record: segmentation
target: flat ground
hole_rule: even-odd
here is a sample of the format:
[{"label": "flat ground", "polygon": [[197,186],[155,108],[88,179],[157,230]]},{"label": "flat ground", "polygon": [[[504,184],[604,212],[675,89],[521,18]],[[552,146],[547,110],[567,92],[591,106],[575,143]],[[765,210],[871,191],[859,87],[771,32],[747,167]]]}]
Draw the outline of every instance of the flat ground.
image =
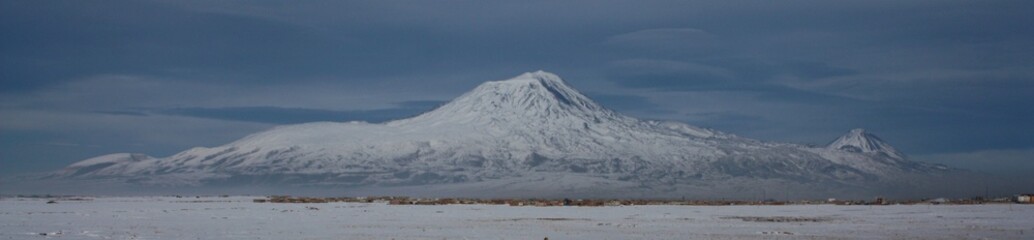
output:
[{"label": "flat ground", "polygon": [[842,206],[826,205],[758,206],[626,206],[604,207],[518,207],[486,205],[396,206],[379,203],[328,203],[318,204],[252,203],[253,197],[207,198],[134,197],[130,198],[98,198],[88,201],[59,201],[55,204],[46,204],[46,199],[7,198],[0,200],[0,239],[343,239],[544,239],[738,239],[981,239],[1034,239],[1034,205],[1001,204],[973,205]]}]

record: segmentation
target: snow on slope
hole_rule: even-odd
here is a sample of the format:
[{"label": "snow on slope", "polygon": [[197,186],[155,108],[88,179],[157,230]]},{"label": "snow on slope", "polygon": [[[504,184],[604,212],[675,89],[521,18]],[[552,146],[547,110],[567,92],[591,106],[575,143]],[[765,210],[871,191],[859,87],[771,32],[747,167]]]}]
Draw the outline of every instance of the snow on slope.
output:
[{"label": "snow on slope", "polygon": [[852,131],[826,148],[815,148],[794,144],[763,142],[676,122],[638,120],[607,109],[570,87],[555,74],[539,71],[524,74],[508,80],[486,82],[469,92],[438,108],[415,117],[378,124],[359,122],[322,122],[284,126],[254,134],[220,147],[191,149],[162,159],[141,158],[68,174],[73,168],[100,160],[91,159],[68,167],[62,176],[109,178],[120,177],[161,184],[166,179],[192,179],[196,184],[224,182],[252,184],[277,183],[348,186],[390,186],[498,182],[558,173],[580,175],[579,179],[599,179],[585,182],[619,182],[646,188],[684,184],[703,184],[734,179],[767,179],[805,183],[827,183],[835,186],[894,180],[910,174],[922,174],[939,169],[929,165],[905,160],[904,156],[871,134]]},{"label": "snow on slope", "polygon": [[190,198],[163,197],[95,198],[89,201],[65,201],[57,198],[58,204],[45,204],[46,199],[8,198],[0,200],[0,239],[255,239],[554,239],[577,240],[620,239],[680,240],[685,239],[721,239],[732,240],[769,239],[1030,239],[1034,206],[1027,204],[844,206],[840,205],[710,206],[647,205],[595,207],[515,207],[496,205],[447,205],[421,206],[372,203],[273,204],[252,202],[255,197],[232,197]]}]

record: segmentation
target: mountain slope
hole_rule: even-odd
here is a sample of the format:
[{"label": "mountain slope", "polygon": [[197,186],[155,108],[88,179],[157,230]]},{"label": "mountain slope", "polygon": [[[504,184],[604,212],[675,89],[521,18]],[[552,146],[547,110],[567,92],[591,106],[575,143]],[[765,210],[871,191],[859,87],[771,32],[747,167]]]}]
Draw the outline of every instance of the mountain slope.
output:
[{"label": "mountain slope", "polygon": [[464,186],[458,192],[494,191],[552,189],[548,180],[534,185],[536,179],[568,179],[565,188],[550,190],[593,189],[598,193],[619,189],[623,192],[647,189],[652,192],[677,192],[689,185],[701,190],[718,183],[741,184],[731,188],[757,186],[759,182],[814,185],[820,188],[865,187],[874,184],[896,184],[912,176],[934,174],[944,170],[931,165],[908,161],[892,147],[865,131],[852,131],[826,148],[815,148],[794,144],[763,142],[676,122],[638,120],[607,109],[570,87],[556,75],[540,71],[524,74],[508,80],[488,82],[436,109],[414,117],[378,124],[359,122],[323,122],[284,126],[251,135],[226,145],[212,148],[195,148],[165,158],[125,155],[81,161],[58,173],[60,177],[89,178],[121,178],[148,184],[289,184],[343,186],[372,188],[415,186],[426,189],[436,186]]}]

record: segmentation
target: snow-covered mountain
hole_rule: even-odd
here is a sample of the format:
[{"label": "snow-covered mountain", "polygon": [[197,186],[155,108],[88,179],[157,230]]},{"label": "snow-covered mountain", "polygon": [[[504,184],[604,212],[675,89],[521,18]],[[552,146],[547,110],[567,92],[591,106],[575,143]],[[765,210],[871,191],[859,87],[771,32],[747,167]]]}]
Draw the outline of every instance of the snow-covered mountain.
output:
[{"label": "snow-covered mountain", "polygon": [[826,147],[812,147],[796,144],[764,142],[676,122],[640,120],[607,109],[570,87],[555,74],[539,71],[524,74],[508,80],[486,82],[469,92],[438,108],[414,117],[380,124],[361,122],[322,122],[284,126],[258,133],[219,147],[190,149],[168,157],[154,158],[139,154],[112,154],[78,162],[56,173],[61,178],[88,178],[121,179],[135,183],[165,185],[244,184],[279,184],[345,186],[359,188],[438,189],[463,195],[470,193],[556,192],[561,193],[583,192],[597,194],[637,192],[684,194],[688,191],[725,191],[731,193],[758,186],[806,191],[903,184],[913,177],[945,172],[945,167],[910,161],[902,154],[875,136],[859,129],[853,130]]},{"label": "snow-covered mountain", "polygon": [[905,159],[904,155],[878,137],[867,132],[863,129],[854,129],[837,139],[828,145],[827,148],[860,153],[881,154],[894,159]]}]

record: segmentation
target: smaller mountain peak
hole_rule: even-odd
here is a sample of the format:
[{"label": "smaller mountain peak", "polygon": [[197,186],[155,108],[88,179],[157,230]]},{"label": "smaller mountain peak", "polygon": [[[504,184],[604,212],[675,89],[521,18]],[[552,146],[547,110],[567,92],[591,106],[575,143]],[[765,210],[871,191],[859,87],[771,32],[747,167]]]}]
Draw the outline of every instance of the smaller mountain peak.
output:
[{"label": "smaller mountain peak", "polygon": [[[512,82],[533,81],[543,83],[562,83],[564,82],[558,75],[545,71],[540,70],[532,72],[526,72],[510,79],[499,81],[496,82]],[[554,84],[548,84],[551,85],[556,85]]]},{"label": "smaller mountain peak", "polygon": [[844,134],[841,138],[851,137],[852,138],[876,138],[876,137],[865,130],[866,129],[860,128],[856,128],[851,130]]},{"label": "smaller mountain peak", "polygon": [[514,78],[528,78],[547,79],[560,79],[560,77],[554,73],[548,72],[542,70],[539,70],[531,72],[526,72]]},{"label": "smaller mountain peak", "polygon": [[898,159],[903,159],[904,155],[878,137],[861,128],[856,128],[851,130],[828,145],[826,148],[844,151],[864,153],[873,153],[884,154],[890,157]]}]

